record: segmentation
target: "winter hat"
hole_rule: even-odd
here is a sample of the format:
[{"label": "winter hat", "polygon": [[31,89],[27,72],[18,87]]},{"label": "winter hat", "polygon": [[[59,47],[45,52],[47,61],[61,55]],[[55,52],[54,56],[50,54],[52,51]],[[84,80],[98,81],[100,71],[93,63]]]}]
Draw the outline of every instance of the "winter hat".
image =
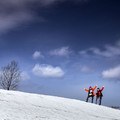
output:
[{"label": "winter hat", "polygon": [[91,86],[88,88],[93,88]]}]

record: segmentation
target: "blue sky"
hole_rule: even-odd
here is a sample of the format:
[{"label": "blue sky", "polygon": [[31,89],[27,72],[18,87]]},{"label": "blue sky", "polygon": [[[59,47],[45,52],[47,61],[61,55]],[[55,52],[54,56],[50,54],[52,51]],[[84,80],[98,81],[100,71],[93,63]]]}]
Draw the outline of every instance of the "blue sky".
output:
[{"label": "blue sky", "polygon": [[120,6],[120,2],[117,0],[51,0],[15,0],[5,0],[0,2],[0,52],[1,58],[0,67],[5,66],[13,60],[18,61],[20,69],[22,72],[22,80],[20,84],[19,90],[29,92],[59,96],[73,98],[81,100],[86,100],[87,94],[82,88],[89,88],[89,86],[93,86],[97,85],[100,87],[105,86],[103,93],[104,95],[103,100],[103,104],[109,106],[116,105],[120,105],[120,96],[119,92],[120,82],[120,24]]}]

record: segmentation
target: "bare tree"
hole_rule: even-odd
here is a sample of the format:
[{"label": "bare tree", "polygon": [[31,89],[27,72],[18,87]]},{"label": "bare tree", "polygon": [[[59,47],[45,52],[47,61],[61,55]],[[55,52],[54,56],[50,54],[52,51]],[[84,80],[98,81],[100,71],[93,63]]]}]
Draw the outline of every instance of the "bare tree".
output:
[{"label": "bare tree", "polygon": [[2,69],[0,77],[0,83],[3,88],[3,89],[10,90],[14,90],[18,88],[18,85],[21,78],[20,75],[21,74],[18,67],[18,63],[15,61],[11,61],[11,63],[4,67],[2,67]]}]

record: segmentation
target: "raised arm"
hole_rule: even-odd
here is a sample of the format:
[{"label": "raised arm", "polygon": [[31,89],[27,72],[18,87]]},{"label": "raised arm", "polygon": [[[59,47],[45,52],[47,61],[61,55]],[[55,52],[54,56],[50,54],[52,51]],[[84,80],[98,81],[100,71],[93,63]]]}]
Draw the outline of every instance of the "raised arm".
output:
[{"label": "raised arm", "polygon": [[93,88],[93,91],[96,89],[97,85]]},{"label": "raised arm", "polygon": [[89,90],[84,88],[84,90],[88,92]]},{"label": "raised arm", "polygon": [[101,90],[101,92],[104,88],[104,85]]}]

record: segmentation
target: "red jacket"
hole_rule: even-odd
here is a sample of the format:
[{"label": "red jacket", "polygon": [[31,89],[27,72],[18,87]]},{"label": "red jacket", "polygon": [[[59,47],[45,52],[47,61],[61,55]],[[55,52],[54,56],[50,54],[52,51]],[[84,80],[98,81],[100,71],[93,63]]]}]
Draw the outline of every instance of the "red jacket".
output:
[{"label": "red jacket", "polygon": [[[93,89],[92,87],[93,93],[94,97],[95,95],[94,90],[95,90],[97,86],[96,85]],[[83,89],[88,92],[90,91],[87,89]]]},{"label": "red jacket", "polygon": [[102,91],[103,91],[104,87],[101,87],[103,88],[99,90],[101,91],[97,91],[96,94],[98,97],[100,96]]}]

